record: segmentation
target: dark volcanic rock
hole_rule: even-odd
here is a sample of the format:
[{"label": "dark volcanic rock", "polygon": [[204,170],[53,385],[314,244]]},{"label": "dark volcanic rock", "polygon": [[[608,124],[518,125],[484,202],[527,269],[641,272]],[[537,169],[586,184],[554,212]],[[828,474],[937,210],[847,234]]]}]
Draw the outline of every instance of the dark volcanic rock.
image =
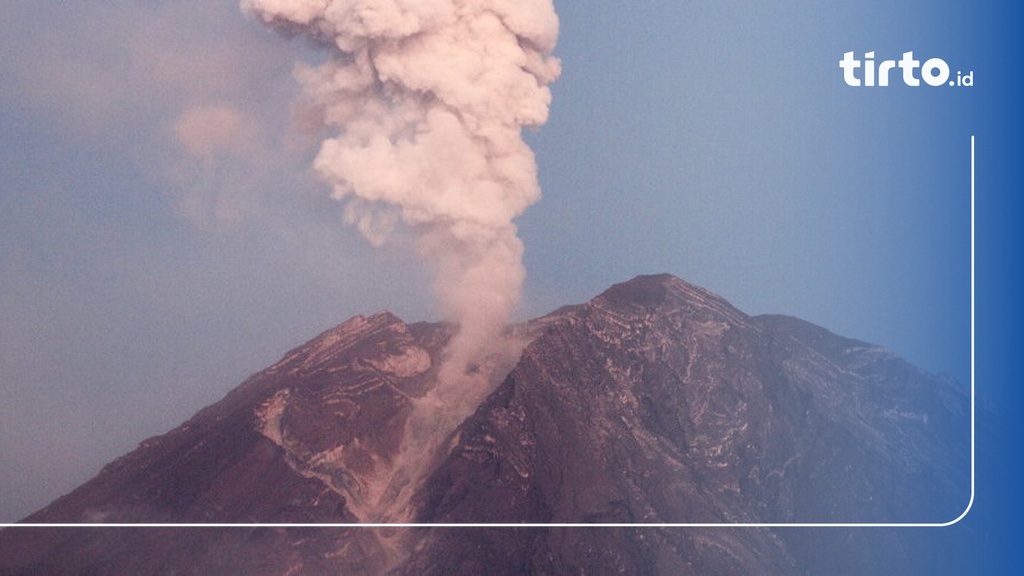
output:
[{"label": "dark volcanic rock", "polygon": [[[782,315],[750,317],[703,289],[666,275],[641,277],[613,287],[587,304],[567,307],[516,330],[531,341],[510,373],[464,423],[413,499],[416,520],[424,523],[615,524],[603,527],[424,528],[391,532],[366,528],[8,529],[0,535],[0,573],[13,573],[480,574],[863,574],[930,571],[942,568],[940,554],[922,558],[923,544],[943,534],[891,529],[738,527],[629,527],[633,524],[894,523],[933,523],[953,520],[965,509],[970,493],[969,397],[957,383],[927,374],[885,350]],[[291,353],[176,430],[146,442],[79,489],[27,519],[36,522],[352,522],[371,518],[384,474],[399,453],[405,424],[416,400],[433,389],[442,347],[452,332],[446,325],[406,324],[386,313],[349,321]]]},{"label": "dark volcanic rock", "polygon": [[[788,317],[748,317],[712,294],[668,276],[652,276],[617,285],[586,305],[564,312],[525,351],[517,367],[465,425],[460,442],[422,491],[421,522],[646,523],[943,522],[953,520],[965,509],[969,495],[968,398],[956,384],[927,375],[888,352]],[[892,534],[797,531],[754,529],[554,529],[508,533],[436,531],[414,558],[407,573],[456,573],[487,558],[500,558],[502,565],[524,567],[509,573],[665,573],[764,574],[801,573],[809,566],[829,566],[832,574],[848,560],[858,573],[900,566],[909,554]],[[865,549],[884,551],[865,562]]]},{"label": "dark volcanic rock", "polygon": [[[280,362],[248,379],[224,398],[167,434],[141,442],[138,449],[106,466],[94,479],[24,520],[37,523],[357,523],[351,507],[365,489],[365,479],[396,455],[412,402],[434,386],[433,372],[452,329],[440,324],[407,324],[385,311],[372,316],[354,318],[288,353]],[[224,529],[114,528],[73,529],[6,529],[0,538],[0,573],[45,574],[279,574],[293,568],[308,573],[375,573],[391,561],[374,533],[364,530],[331,529],[237,528]]]}]

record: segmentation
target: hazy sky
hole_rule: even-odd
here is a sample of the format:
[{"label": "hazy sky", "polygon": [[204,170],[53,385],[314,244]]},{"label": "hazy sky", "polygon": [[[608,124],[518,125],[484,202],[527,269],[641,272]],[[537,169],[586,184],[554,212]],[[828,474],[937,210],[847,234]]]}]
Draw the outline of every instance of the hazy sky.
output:
[{"label": "hazy sky", "polygon": [[[408,320],[438,319],[425,268],[401,242],[374,249],[343,221],[343,213],[309,169],[319,137],[293,108],[299,89],[291,74],[295,61],[318,57],[312,47],[276,36],[240,14],[235,0],[179,0],[46,3],[6,0],[0,12],[0,521],[14,520],[68,491],[146,437],[166,432],[293,347],[353,315],[388,309]],[[526,137],[536,152],[544,198],[518,220],[529,275],[519,319],[588,299],[612,284],[642,273],[669,272],[716,292],[747,313],[789,313],[848,336],[884,345],[931,371],[969,379],[970,134],[979,134],[979,155],[999,119],[984,111],[1001,87],[985,37],[999,17],[977,4],[918,2],[576,2],[555,1],[562,25],[556,54],[563,62],[547,126]],[[916,58],[943,57],[953,72],[973,70],[973,88],[917,86],[847,87],[837,62],[850,50],[892,60],[913,49]]]}]

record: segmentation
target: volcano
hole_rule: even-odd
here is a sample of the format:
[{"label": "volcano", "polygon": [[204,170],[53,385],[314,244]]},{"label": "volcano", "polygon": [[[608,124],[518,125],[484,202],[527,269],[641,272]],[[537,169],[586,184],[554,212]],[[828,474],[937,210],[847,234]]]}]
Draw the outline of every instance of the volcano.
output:
[{"label": "volcano", "polygon": [[[922,371],[889,351],[784,315],[748,316],[714,294],[672,276],[656,274],[617,284],[586,303],[566,307],[506,331],[506,344],[518,353],[474,365],[471,405],[450,427],[411,427],[424,402],[446,398],[434,414],[441,414],[453,395],[437,396],[439,367],[455,327],[441,323],[406,323],[388,312],[356,317],[296,348],[181,425],[107,465],[96,477],[22,521],[31,524],[118,524],[112,527],[13,527],[0,532],[0,574],[845,574],[942,572],[948,535],[940,528],[785,527],[771,524],[938,524],[955,520],[967,509],[971,494],[971,400],[965,385]],[[218,524],[204,527],[123,527],[127,524]],[[409,450],[413,436],[436,435],[422,450]]]}]

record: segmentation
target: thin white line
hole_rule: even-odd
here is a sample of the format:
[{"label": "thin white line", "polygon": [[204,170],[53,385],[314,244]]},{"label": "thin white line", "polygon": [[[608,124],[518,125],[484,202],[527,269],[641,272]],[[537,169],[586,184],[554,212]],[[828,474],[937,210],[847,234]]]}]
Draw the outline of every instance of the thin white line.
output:
[{"label": "thin white line", "polygon": [[975,138],[972,134],[970,155],[971,169],[971,261],[970,346],[971,410],[970,433],[971,437],[970,474],[971,492],[969,501],[964,511],[954,520],[943,523],[299,523],[71,523],[0,523],[0,528],[14,527],[21,528],[386,528],[618,528],[924,528],[947,527],[958,523],[971,511],[975,498],[975,274]]},{"label": "thin white line", "polygon": [[116,523],[36,523],[9,524],[4,527],[35,528],[184,528],[190,529],[201,528],[913,528],[946,527],[954,522],[941,524],[931,523],[298,523],[188,523],[166,524]]}]

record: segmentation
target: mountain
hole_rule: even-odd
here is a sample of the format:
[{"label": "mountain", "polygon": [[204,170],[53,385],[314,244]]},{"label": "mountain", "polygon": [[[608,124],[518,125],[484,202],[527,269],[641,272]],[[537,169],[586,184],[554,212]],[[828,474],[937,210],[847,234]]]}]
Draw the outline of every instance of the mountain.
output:
[{"label": "mountain", "polygon": [[[955,520],[970,501],[970,398],[963,385],[928,374],[880,347],[841,337],[799,319],[782,316],[748,316],[714,294],[666,274],[619,283],[585,304],[569,306],[508,331],[500,352],[470,368],[457,384],[438,382],[446,344],[455,330],[447,324],[405,323],[388,312],[356,317],[302,345],[178,427],[106,466],[96,477],[23,521],[30,523],[248,523],[243,527],[10,528],[0,532],[0,574],[814,574],[937,573],[949,567],[941,550],[957,545],[943,529],[740,527],[705,524],[825,523],[940,523]],[[271,524],[357,522],[476,524],[703,524],[699,527],[290,527]]]}]

